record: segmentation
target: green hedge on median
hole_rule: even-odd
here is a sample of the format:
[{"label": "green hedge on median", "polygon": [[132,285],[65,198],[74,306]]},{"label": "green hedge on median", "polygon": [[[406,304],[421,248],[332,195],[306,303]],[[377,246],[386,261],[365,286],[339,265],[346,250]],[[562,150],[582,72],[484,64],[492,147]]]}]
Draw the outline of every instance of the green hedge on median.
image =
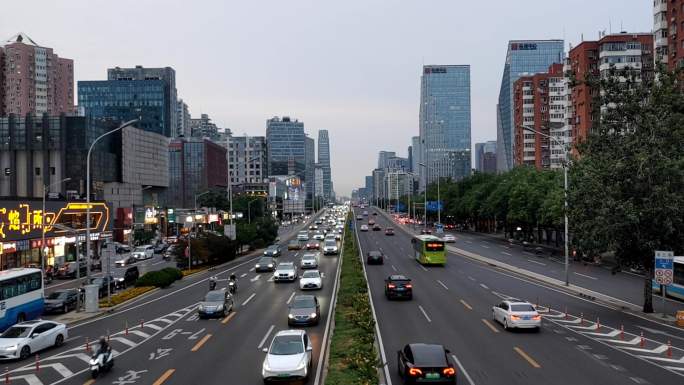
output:
[{"label": "green hedge on median", "polygon": [[178,269],[174,268],[167,268],[157,271],[152,271],[145,274],[138,279],[135,284],[136,287],[154,286],[155,287],[168,287],[175,281],[182,278],[183,276],[182,272]]},{"label": "green hedge on median", "polygon": [[370,305],[366,281],[364,276],[355,236],[353,231],[345,231],[340,280],[340,284],[335,311],[335,327],[332,335],[329,360],[329,367],[326,379],[326,384],[333,385],[344,385],[348,384],[371,385],[378,384],[377,371],[380,365],[374,344],[375,340],[375,324]]}]

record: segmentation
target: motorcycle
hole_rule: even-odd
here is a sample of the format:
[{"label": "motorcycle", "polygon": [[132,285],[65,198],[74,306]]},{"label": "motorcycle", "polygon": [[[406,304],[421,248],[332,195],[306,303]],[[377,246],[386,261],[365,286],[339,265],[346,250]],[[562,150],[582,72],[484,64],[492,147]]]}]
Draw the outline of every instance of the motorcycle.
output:
[{"label": "motorcycle", "polygon": [[237,289],[237,282],[232,280],[231,280],[228,285],[229,291],[231,295],[234,295],[236,293]]},{"label": "motorcycle", "polygon": [[98,352],[94,354],[90,360],[91,377],[95,380],[101,372],[106,372],[111,370],[114,363],[114,359],[113,354],[111,348],[104,352]]}]

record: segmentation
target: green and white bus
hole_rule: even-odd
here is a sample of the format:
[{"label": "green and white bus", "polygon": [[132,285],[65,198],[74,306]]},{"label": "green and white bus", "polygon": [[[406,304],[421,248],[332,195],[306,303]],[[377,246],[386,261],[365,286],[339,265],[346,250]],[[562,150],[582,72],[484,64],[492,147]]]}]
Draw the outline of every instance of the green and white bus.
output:
[{"label": "green and white bus", "polygon": [[419,263],[424,264],[433,264],[446,265],[446,252],[445,243],[438,237],[431,235],[415,235],[411,241],[413,245],[414,252],[414,256]]}]

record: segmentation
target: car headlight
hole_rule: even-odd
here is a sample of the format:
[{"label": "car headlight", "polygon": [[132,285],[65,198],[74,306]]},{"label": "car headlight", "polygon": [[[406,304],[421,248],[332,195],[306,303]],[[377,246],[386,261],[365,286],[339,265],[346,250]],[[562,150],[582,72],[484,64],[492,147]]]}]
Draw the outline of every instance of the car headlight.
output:
[{"label": "car headlight", "polygon": [[262,367],[264,371],[268,371],[269,372],[271,371],[271,367],[268,365],[268,361],[266,360],[264,360],[263,367]]},{"label": "car headlight", "polygon": [[16,351],[18,349],[18,345],[13,345],[11,346],[5,347],[5,350],[8,351]]},{"label": "car headlight", "polygon": [[295,318],[293,314],[288,314],[288,318],[290,319],[294,319]]},{"label": "car headlight", "polygon": [[269,269],[270,268],[273,268],[274,265],[272,264],[268,264]]},{"label": "car headlight", "polygon": [[200,310],[198,311],[203,311],[204,310],[204,306],[203,305],[199,305],[198,309]]},{"label": "car headlight", "polygon": [[222,305],[218,305],[217,308],[218,311],[222,310],[224,306]]},{"label": "car headlight", "polygon": [[310,318],[316,318],[317,316],[317,314],[315,313],[311,313],[310,316]]},{"label": "car headlight", "polygon": [[256,268],[260,268],[260,264],[256,264],[255,267]]},{"label": "car headlight", "polygon": [[301,364],[297,366],[295,370],[301,370],[305,368],[307,364],[306,360],[303,360]]}]

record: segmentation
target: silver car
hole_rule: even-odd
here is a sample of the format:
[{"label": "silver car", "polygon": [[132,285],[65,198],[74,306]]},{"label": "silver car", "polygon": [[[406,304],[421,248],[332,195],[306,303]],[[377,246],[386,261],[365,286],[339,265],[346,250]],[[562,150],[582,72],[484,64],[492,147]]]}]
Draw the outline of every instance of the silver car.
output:
[{"label": "silver car", "polygon": [[293,282],[297,279],[297,273],[296,268],[293,262],[282,262],[278,264],[278,265],[274,273],[274,282],[286,281]]},{"label": "silver car", "polygon": [[223,289],[209,291],[205,296],[202,302],[200,302],[198,309],[198,314],[200,318],[225,317],[233,308],[233,299],[230,293],[225,288]]},{"label": "silver car", "polygon": [[263,348],[267,354],[262,365],[262,377],[265,384],[275,381],[298,381],[303,380],[305,383],[309,378],[312,365],[312,357],[313,349],[312,344],[307,334],[304,330],[284,330],[277,333],[274,337],[269,348]]},{"label": "silver car", "polygon": [[318,266],[318,254],[316,253],[306,253],[302,255],[300,265],[302,269],[310,269],[317,268]]},{"label": "silver car", "polygon": [[541,327],[541,317],[534,306],[527,302],[514,299],[507,299],[492,308],[492,318],[503,325],[504,329],[517,328],[533,328],[538,331]]}]

